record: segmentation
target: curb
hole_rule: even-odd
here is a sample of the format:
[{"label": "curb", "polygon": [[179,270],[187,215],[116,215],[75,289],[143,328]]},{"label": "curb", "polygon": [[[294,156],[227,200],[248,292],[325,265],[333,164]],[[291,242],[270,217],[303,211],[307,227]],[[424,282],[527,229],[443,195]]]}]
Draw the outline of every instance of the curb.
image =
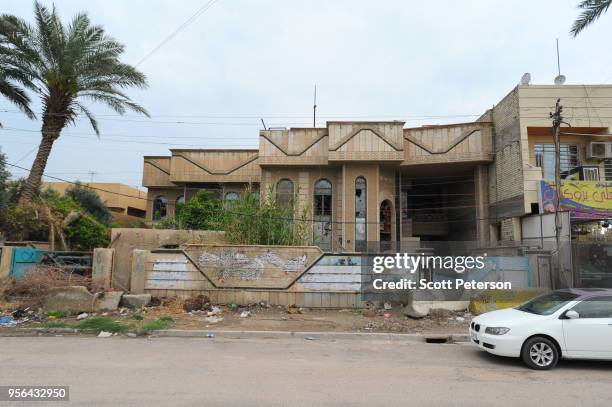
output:
[{"label": "curb", "polygon": [[277,339],[298,338],[296,339],[349,340],[358,339],[399,341],[425,343],[432,339],[432,343],[441,343],[470,342],[468,334],[433,334],[429,335],[417,334],[381,333],[332,332],[302,332],[280,331],[239,331],[217,330],[170,330],[151,331],[151,337],[158,337],[202,338],[209,338],[212,333],[213,338],[234,339]]},{"label": "curb", "polygon": [[[392,341],[423,343],[444,343],[471,342],[468,334],[417,334],[383,333],[345,332],[303,332],[281,331],[242,331],[220,330],[185,330],[171,329],[165,330],[152,331],[149,336],[154,337],[181,338],[210,338],[233,339],[287,339],[291,338],[313,340],[355,340]],[[68,334],[91,333],[86,331],[70,328],[17,328],[15,332],[27,336],[27,334]]]}]

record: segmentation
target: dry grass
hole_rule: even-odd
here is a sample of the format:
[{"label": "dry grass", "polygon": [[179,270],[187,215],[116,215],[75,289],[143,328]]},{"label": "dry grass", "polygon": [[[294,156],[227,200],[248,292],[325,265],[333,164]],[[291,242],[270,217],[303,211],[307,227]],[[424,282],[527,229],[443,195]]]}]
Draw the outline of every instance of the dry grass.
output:
[{"label": "dry grass", "polygon": [[41,265],[29,270],[22,278],[16,279],[12,279],[3,287],[3,291],[4,298],[10,298],[19,302],[24,306],[36,306],[41,305],[49,290],[53,288],[81,285],[91,289],[91,278],[75,274],[58,267]]},{"label": "dry grass", "polygon": [[157,316],[161,316],[169,314],[180,314],[185,313],[184,306],[184,300],[180,298],[173,297],[171,298],[164,298],[160,299],[161,302],[159,306],[147,309],[147,315]]}]

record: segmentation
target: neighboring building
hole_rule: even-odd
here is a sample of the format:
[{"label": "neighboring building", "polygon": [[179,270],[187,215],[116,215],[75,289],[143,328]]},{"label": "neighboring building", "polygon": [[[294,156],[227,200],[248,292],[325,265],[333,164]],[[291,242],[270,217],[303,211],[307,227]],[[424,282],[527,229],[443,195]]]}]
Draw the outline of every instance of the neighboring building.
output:
[{"label": "neighboring building", "polygon": [[[521,240],[521,217],[540,212],[539,184],[554,173],[554,162],[551,158],[550,113],[559,97],[564,107],[564,119],[573,126],[571,130],[564,129],[562,136],[562,171],[587,173],[592,180],[596,172],[575,169],[587,165],[598,167],[598,180],[612,179],[612,161],[606,158],[589,158],[587,148],[595,141],[611,142],[612,112],[612,86],[558,86],[522,85],[516,87],[497,105],[475,122],[406,128],[403,121],[368,122],[352,121],[329,121],[324,128],[299,128],[260,130],[258,150],[171,149],[171,156],[144,156],[143,185],[148,188],[147,221],[174,215],[176,203],[189,199],[200,189],[213,190],[220,198],[231,200],[247,189],[264,194],[273,186],[281,197],[298,194],[299,205],[311,208],[313,241],[326,250],[359,251],[365,242],[427,240],[458,241],[475,240],[480,242]],[[602,191],[607,187],[605,183],[593,183],[587,187]],[[604,211],[593,216],[599,226]],[[586,185],[579,179],[573,185]]]},{"label": "neighboring building", "polygon": [[495,106],[484,114],[481,120],[494,123],[494,142],[496,159],[489,169],[489,213],[493,240],[521,240],[521,217],[528,214],[550,212],[550,194],[541,197],[542,186],[551,185],[554,194],[555,157],[550,115],[558,98],[563,108],[564,123],[561,133],[561,165],[562,178],[574,179],[563,181],[562,205],[561,209],[570,211],[573,236],[592,234],[612,240],[609,228],[602,228],[612,216],[612,134],[612,85],[522,85],[515,88]]},{"label": "neighboring building", "polygon": [[[90,182],[92,183],[83,183],[84,186],[88,186],[95,189],[102,200],[113,214],[113,218],[117,221],[136,222],[145,220],[147,204],[147,193],[136,188],[124,184],[118,183]],[[49,188],[63,194],[67,188],[74,186],[74,184],[65,182],[44,182],[42,189]]]}]

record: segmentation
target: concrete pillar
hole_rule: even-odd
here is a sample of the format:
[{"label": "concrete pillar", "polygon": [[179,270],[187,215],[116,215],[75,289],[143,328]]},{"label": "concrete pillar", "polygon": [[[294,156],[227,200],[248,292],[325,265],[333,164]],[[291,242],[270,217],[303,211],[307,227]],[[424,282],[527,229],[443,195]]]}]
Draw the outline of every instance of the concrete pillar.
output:
[{"label": "concrete pillar", "polygon": [[484,165],[479,165],[474,170],[475,193],[476,221],[476,240],[482,244],[489,242],[490,238],[489,220],[488,201],[488,180],[487,167]]},{"label": "concrete pillar", "polygon": [[92,276],[92,283],[96,291],[108,290],[110,288],[113,265],[114,255],[115,249],[111,248],[95,248],[93,253]]},{"label": "concrete pillar", "polygon": [[13,252],[14,248],[9,246],[2,246],[0,249],[0,281],[4,278],[8,278],[11,272]]},{"label": "concrete pillar", "polygon": [[132,265],[130,285],[130,292],[134,294],[140,294],[144,293],[145,284],[146,276],[146,265],[149,251],[145,250],[139,250],[135,249],[137,250],[133,250],[132,261]]}]

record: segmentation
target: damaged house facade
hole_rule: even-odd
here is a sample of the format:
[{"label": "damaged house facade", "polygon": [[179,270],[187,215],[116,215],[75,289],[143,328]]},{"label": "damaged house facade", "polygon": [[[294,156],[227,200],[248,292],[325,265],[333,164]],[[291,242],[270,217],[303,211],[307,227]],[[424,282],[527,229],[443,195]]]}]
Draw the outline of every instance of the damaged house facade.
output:
[{"label": "damaged house facade", "polygon": [[406,128],[404,121],[328,121],[325,127],[259,130],[259,149],[172,149],[170,156],[144,156],[143,185],[148,188],[147,220],[151,222],[174,215],[176,205],[192,198],[199,189],[207,189],[226,201],[236,200],[243,192],[266,194],[272,187],[280,201],[298,196],[297,205],[310,208],[312,242],[326,251],[361,252],[367,242],[476,241],[483,243],[522,240],[522,218],[550,210],[549,194],[554,185],[554,152],[549,115],[559,97],[563,106],[565,121],[572,126],[561,130],[561,170],[565,178],[561,210],[570,212],[573,232],[596,238],[609,236],[605,223],[612,215],[612,85],[518,85],[495,106],[473,122]]}]

